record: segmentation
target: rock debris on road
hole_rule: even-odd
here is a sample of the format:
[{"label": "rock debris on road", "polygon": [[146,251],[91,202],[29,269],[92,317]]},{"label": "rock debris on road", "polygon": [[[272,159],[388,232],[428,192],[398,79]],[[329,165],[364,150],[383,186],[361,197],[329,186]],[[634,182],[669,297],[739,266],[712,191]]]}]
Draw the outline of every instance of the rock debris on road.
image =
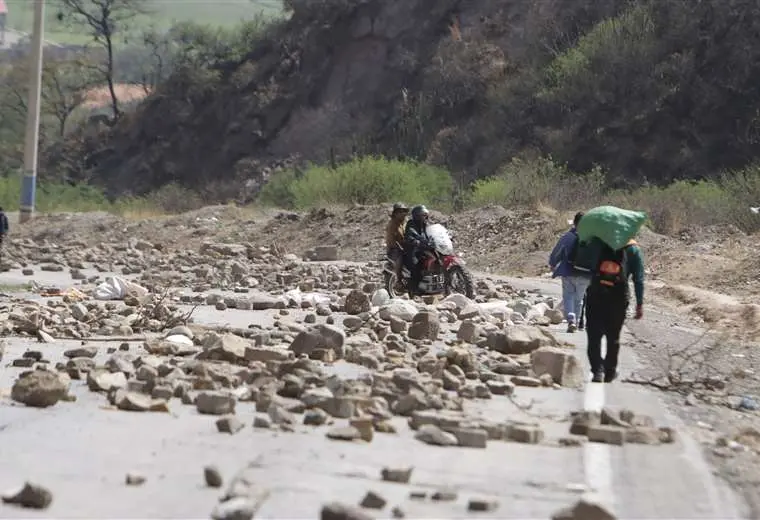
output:
[{"label": "rock debris on road", "polygon": [[[162,517],[363,519],[368,518],[546,518],[586,520],[613,518],[738,518],[741,505],[707,470],[689,438],[651,392],[627,384],[597,385],[598,400],[590,402],[582,335],[563,333],[555,288],[524,281],[479,277],[474,301],[458,295],[427,302],[392,300],[378,285],[379,265],[333,262],[334,250],[312,250],[308,261],[267,248],[230,243],[205,243],[196,251],[168,254],[148,241],[134,239],[107,252],[71,246],[64,253],[37,248],[27,263],[8,266],[7,280],[39,279],[37,291],[12,295],[0,302],[0,330],[4,331],[0,442],[0,485],[8,489],[0,517],[33,517],[43,513],[57,518]],[[109,301],[94,299],[92,290],[121,265],[114,287],[126,287],[125,293]]]}]

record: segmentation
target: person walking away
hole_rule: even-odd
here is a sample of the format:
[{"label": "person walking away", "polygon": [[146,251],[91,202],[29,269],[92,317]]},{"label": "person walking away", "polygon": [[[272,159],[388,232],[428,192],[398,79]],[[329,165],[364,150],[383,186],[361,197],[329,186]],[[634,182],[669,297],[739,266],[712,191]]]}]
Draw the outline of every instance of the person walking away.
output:
[{"label": "person walking away", "polygon": [[[587,292],[586,311],[587,353],[593,376],[591,381],[610,383],[617,377],[617,369],[620,346],[620,337],[630,300],[629,276],[633,278],[636,303],[635,320],[643,318],[644,266],[643,256],[639,246],[634,240],[630,240],[622,249],[615,251],[606,245],[602,249],[598,266],[593,275]],[[601,345],[602,337],[606,337],[606,355],[602,358]]]},{"label": "person walking away", "polygon": [[414,294],[418,292],[419,286],[422,276],[422,266],[419,257],[422,252],[429,246],[429,238],[426,231],[429,214],[428,209],[423,205],[417,205],[411,209],[411,218],[406,224],[404,236],[404,257],[405,263],[411,274],[409,289],[410,294]]},{"label": "person walking away", "polygon": [[575,269],[572,257],[578,243],[577,226],[584,214],[583,212],[578,212],[573,219],[571,229],[561,236],[551,253],[549,259],[549,265],[552,270],[552,278],[561,277],[562,281],[562,297],[564,316],[568,325],[567,332],[572,333],[576,331],[579,324],[577,320],[581,315],[584,297],[591,278],[589,274]]},{"label": "person walking away", "polygon": [[8,9],[5,0],[0,0],[0,45],[5,45],[6,29],[7,17]]},{"label": "person walking away", "polygon": [[393,207],[389,222],[386,227],[385,237],[387,257],[393,261],[396,274],[396,285],[398,288],[401,284],[401,269],[404,250],[403,248],[406,220],[409,213],[409,208],[401,202],[396,202]]},{"label": "person walking away", "polygon": [[2,207],[0,207],[0,260],[2,260],[2,254],[5,240],[6,236],[9,231],[9,222],[7,217]]}]

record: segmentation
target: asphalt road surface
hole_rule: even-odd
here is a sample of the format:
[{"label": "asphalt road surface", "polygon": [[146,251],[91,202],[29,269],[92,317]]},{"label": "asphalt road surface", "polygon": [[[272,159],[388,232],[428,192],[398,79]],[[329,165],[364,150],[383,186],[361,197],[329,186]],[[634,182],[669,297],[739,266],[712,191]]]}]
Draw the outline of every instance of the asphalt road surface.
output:
[{"label": "asphalt road surface", "polygon": [[[41,349],[53,363],[62,359],[62,351],[80,344],[76,341],[42,345],[32,340],[9,338],[0,376],[0,490],[12,490],[28,480],[48,487],[55,495],[51,507],[41,512],[0,505],[0,518],[208,518],[222,491],[204,487],[203,466],[215,464],[227,480],[249,463],[255,462],[252,472],[270,495],[258,512],[256,518],[317,518],[322,504],[334,500],[357,505],[369,489],[383,495],[389,504],[376,518],[390,518],[390,505],[399,505],[409,518],[477,518],[543,519],[587,493],[608,505],[622,519],[722,519],[747,518],[746,506],[721,482],[716,480],[686,428],[665,407],[657,395],[642,387],[621,383],[588,385],[584,390],[517,388],[517,401],[535,400],[529,416],[504,398],[466,403],[466,410],[476,410],[496,420],[521,419],[542,423],[548,440],[566,435],[569,423],[556,420],[575,410],[611,406],[653,416],[658,425],[672,425],[680,434],[677,444],[653,446],[586,443],[583,447],[559,447],[548,443],[536,445],[491,441],[486,449],[430,447],[415,440],[404,420],[394,418],[398,435],[377,434],[370,445],[330,441],[323,435],[327,427],[286,433],[253,429],[254,404],[238,403],[237,414],[247,427],[234,436],[216,433],[215,417],[202,415],[172,399],[170,414],[108,411],[105,396],[89,392],[82,381],[71,383],[78,400],[39,410],[13,404],[7,396],[20,370],[6,365],[29,348]],[[243,326],[270,323],[273,315],[266,311],[217,311],[205,306],[194,313],[195,321]],[[409,500],[410,490],[429,491],[455,489],[459,498],[453,503]],[[380,469],[390,466],[415,466],[410,484],[381,482]],[[497,499],[501,506],[493,512],[467,513],[467,501],[472,498]],[[578,356],[585,361],[583,334],[567,334],[558,326],[552,328],[558,337],[576,344]],[[559,286],[549,281],[515,280],[513,284],[558,294]],[[68,275],[38,272],[35,281],[66,287],[70,282]],[[132,470],[148,477],[143,486],[125,486],[125,475]],[[638,365],[630,349],[622,349],[622,369],[627,372]],[[0,274],[3,286],[29,280],[17,272]],[[333,369],[345,373],[363,369],[340,363]],[[97,360],[104,361],[109,345],[104,344]]]}]

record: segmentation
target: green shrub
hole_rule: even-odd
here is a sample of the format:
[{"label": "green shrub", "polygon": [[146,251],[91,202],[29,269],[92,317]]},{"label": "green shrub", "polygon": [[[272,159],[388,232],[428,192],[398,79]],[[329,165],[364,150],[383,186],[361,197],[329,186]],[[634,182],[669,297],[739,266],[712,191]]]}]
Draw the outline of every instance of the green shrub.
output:
[{"label": "green shrub", "polygon": [[585,174],[572,174],[562,165],[556,163],[550,158],[523,159],[515,158],[500,170],[499,175],[487,179],[476,181],[473,185],[469,201],[471,206],[480,207],[492,204],[499,204],[506,207],[547,205],[561,210],[576,209],[598,198],[604,191],[604,173],[597,168]]},{"label": "green shrub", "polygon": [[689,226],[733,225],[746,232],[754,232],[760,230],[760,218],[748,209],[760,202],[760,166],[751,166],[742,170],[726,172],[714,180],[687,181],[682,180],[663,187],[645,186],[625,191],[610,192],[606,198],[609,203],[647,211],[654,231],[666,234],[676,233]]},{"label": "green shrub", "polygon": [[291,188],[296,179],[295,171],[291,170],[285,170],[274,174],[263,187],[258,196],[258,202],[266,206],[285,208],[291,208],[295,207],[295,198]]},{"label": "green shrub", "polygon": [[[123,215],[152,215],[169,208],[162,208],[157,201],[149,198],[122,198],[112,202],[97,188],[86,185],[73,185],[65,183],[58,183],[44,182],[38,180],[35,201],[35,210],[40,213],[105,211]],[[7,211],[17,211],[20,205],[21,187],[22,183],[20,174],[0,176],[0,205]]]},{"label": "green shrub", "polygon": [[450,205],[452,190],[452,179],[447,171],[426,164],[367,156],[340,165],[334,169],[322,166],[310,165],[300,176],[291,170],[275,174],[259,195],[259,201],[266,204],[292,208],[305,208],[334,204],[372,204],[401,200],[411,204],[425,203],[438,208]]}]

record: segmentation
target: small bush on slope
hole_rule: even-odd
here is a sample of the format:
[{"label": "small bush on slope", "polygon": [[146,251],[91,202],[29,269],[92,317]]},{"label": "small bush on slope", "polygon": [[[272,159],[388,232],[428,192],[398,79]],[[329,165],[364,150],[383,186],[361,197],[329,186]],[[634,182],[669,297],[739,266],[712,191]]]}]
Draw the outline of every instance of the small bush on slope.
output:
[{"label": "small bush on slope", "polygon": [[336,169],[312,165],[302,172],[287,171],[276,174],[264,188],[259,198],[262,204],[293,208],[307,208],[321,205],[340,204],[373,204],[400,200],[410,204],[429,204],[438,208],[449,206],[452,192],[452,179],[447,171],[433,166],[414,162],[391,160],[375,157],[364,157],[339,165]]}]

